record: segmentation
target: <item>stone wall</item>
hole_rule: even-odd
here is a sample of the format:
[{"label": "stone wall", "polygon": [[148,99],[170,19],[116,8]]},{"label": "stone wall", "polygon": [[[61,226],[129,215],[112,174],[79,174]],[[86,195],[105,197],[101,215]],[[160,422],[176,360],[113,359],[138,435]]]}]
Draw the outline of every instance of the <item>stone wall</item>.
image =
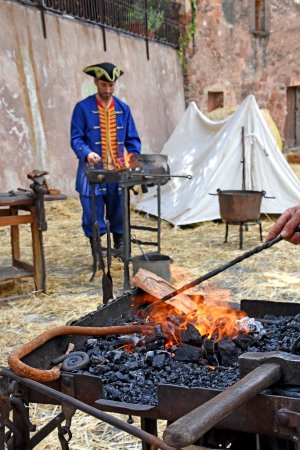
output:
[{"label": "stone wall", "polygon": [[185,110],[182,70],[176,50],[153,42],[149,42],[150,60],[147,59],[145,40],[106,30],[107,52],[103,46],[102,31],[100,27],[79,22],[69,17],[61,17],[50,14],[45,14],[47,37],[44,39],[40,12],[36,9],[12,1],[0,0],[0,133],[1,141],[0,164],[0,193],[20,187],[28,188],[30,183],[26,175],[34,168],[49,170],[49,184],[70,196],[74,196],[74,180],[77,163],[69,144],[70,119],[75,103],[95,91],[93,79],[82,72],[83,67],[97,62],[110,61],[123,68],[125,73],[117,83],[115,94],[130,105],[142,140],[144,153],[159,153],[175,127]]},{"label": "stone wall", "polygon": [[239,104],[249,94],[254,94],[260,107],[269,110],[276,124],[283,139],[285,123],[287,112],[287,86],[300,86],[300,68],[299,64],[300,56],[300,0],[265,0],[265,32],[259,33],[253,33],[255,26],[254,6],[256,0],[205,0],[198,2],[197,29],[195,38],[187,50],[187,69],[185,75],[185,91],[187,101],[195,101],[203,112],[209,111],[208,103],[209,93],[223,92],[224,100],[224,106],[229,108]]}]

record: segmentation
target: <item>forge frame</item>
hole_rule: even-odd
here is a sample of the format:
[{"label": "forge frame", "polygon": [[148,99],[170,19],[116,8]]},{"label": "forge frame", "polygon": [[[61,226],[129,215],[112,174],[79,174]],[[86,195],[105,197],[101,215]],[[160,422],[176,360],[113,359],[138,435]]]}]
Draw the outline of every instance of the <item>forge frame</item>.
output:
[{"label": "forge frame", "polygon": [[[11,370],[4,368],[0,374],[0,450],[7,448],[14,450],[28,450],[34,448],[57,427],[60,442],[63,449],[68,449],[68,442],[71,438],[71,421],[76,408],[86,413],[138,437],[142,442],[142,450],[149,450],[154,448],[171,449],[162,439],[157,438],[157,420],[165,420],[171,423],[208,401],[221,392],[217,390],[200,388],[189,388],[165,384],[159,385],[157,392],[158,402],[157,406],[142,404],[132,404],[107,400],[104,397],[101,379],[95,376],[64,372],[59,379],[48,383],[42,383],[21,377]],[[246,446],[250,436],[267,436],[271,442],[267,448],[271,450],[300,450],[300,398],[260,394],[243,404],[221,421],[209,433],[233,434],[240,435],[244,444],[236,449],[248,450]],[[97,327],[106,325],[110,319],[122,319],[130,309],[133,297],[140,291],[136,288],[123,293],[118,299],[70,324],[76,326]],[[29,366],[48,369],[52,360],[60,356],[72,341],[78,347],[88,336],[57,336],[22,359]],[[286,303],[257,300],[242,300],[240,307],[251,317],[259,318],[268,313],[275,315],[294,315],[300,313],[300,305],[296,303]],[[38,432],[34,432],[34,425],[29,422],[29,403],[61,405],[61,412]],[[107,414],[111,412],[139,417],[141,421],[140,430]],[[198,444],[207,445],[205,434]],[[286,421],[280,420],[284,411]]]}]

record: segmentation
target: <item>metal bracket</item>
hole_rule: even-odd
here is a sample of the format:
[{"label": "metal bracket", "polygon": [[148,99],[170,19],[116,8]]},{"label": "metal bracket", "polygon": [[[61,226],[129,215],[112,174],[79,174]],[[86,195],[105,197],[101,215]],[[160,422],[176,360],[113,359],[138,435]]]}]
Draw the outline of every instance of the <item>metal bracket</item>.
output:
[{"label": "metal bracket", "polygon": [[[58,435],[62,450],[68,450],[69,448],[68,444],[72,438],[71,427],[72,418],[76,411],[76,408],[66,401],[67,402],[61,401],[62,409],[62,413],[65,418],[65,425],[58,424]],[[74,376],[71,374],[61,374],[61,392],[75,399],[75,387]]]},{"label": "metal bracket", "polygon": [[0,406],[1,404],[0,413],[0,449],[4,449],[5,447],[5,427],[9,419],[9,385],[8,380],[6,377],[0,376]]},{"label": "metal bracket", "polygon": [[[7,415],[7,420],[5,420],[4,425],[8,430],[5,434],[4,440],[8,449],[22,449],[26,450],[30,448],[30,432],[36,431],[36,426],[32,424],[29,418],[29,412],[28,405],[23,395],[22,388],[18,383],[13,382],[10,387],[10,396],[8,399],[9,408],[12,412],[12,421]],[[3,440],[3,433],[0,439]],[[5,447],[0,447],[1,449]]]},{"label": "metal bracket", "polygon": [[36,198],[36,205],[38,224],[38,231],[47,231],[47,225],[45,217],[44,196],[48,191],[47,180],[46,182],[45,176],[49,173],[46,171],[41,171],[35,169],[26,176],[34,182],[29,187],[34,191]]}]

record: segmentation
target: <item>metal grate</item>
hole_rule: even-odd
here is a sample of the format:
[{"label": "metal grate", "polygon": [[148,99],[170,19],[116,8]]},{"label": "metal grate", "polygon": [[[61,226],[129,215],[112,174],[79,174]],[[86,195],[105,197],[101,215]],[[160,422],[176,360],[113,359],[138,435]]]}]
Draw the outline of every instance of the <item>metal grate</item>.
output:
[{"label": "metal grate", "polygon": [[37,7],[45,12],[50,11],[55,14],[64,15],[68,15],[78,20],[89,22],[112,29],[157,41],[164,44],[177,48],[181,30],[181,26],[179,22],[179,12],[180,4],[174,0],[16,0],[17,2]]}]

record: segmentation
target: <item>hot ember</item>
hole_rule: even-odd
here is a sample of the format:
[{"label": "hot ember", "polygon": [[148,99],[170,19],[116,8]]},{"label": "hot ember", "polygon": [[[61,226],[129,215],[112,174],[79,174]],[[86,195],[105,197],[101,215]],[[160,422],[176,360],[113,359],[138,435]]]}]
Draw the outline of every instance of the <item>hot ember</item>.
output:
[{"label": "hot ember", "polygon": [[152,323],[159,324],[163,333],[167,339],[166,348],[179,344],[182,340],[182,336],[191,324],[196,329],[201,337],[211,339],[215,342],[217,342],[224,338],[232,338],[239,334],[249,332],[246,320],[242,329],[240,320],[247,314],[240,310],[235,310],[227,306],[221,306],[213,302],[203,303],[203,299],[200,295],[198,298],[194,297],[194,301],[197,307],[195,311],[192,311],[188,314],[181,314],[168,304],[160,301],[155,301],[143,310],[141,314],[146,321]]}]

